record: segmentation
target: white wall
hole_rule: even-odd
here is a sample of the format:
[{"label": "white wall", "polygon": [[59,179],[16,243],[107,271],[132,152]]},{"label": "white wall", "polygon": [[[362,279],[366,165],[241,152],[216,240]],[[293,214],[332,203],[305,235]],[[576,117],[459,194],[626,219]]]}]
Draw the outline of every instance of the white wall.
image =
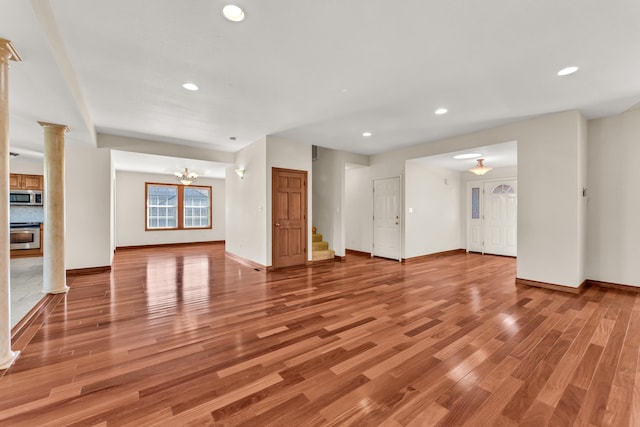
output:
[{"label": "white wall", "polygon": [[116,191],[117,187],[116,182],[116,173],[113,155],[113,151],[110,149],[110,160],[111,164],[110,169],[110,180],[111,184],[110,189],[110,249],[111,253],[115,253],[116,247]]},{"label": "white wall", "polygon": [[345,174],[345,244],[347,249],[370,253],[372,252],[373,229],[373,224],[371,218],[373,207],[372,176],[371,167],[357,167],[346,169]]},{"label": "white wall", "polygon": [[312,260],[311,245],[312,236],[311,229],[313,222],[312,195],[310,190],[313,186],[312,167],[312,149],[310,145],[300,143],[282,138],[271,136],[266,136],[266,199],[267,209],[266,222],[267,226],[266,233],[266,241],[267,265],[272,266],[272,167],[307,171],[307,198],[308,224],[307,259]]},{"label": "white wall", "polygon": [[578,236],[578,276],[585,280],[588,278],[586,268],[586,262],[588,238],[587,222],[588,220],[587,205],[588,201],[587,196],[583,194],[583,190],[588,187],[588,167],[587,162],[588,152],[588,123],[586,119],[581,116],[578,126],[578,171],[578,183],[577,208],[578,211],[576,224]]},{"label": "white wall", "polygon": [[461,195],[460,172],[431,167],[415,160],[406,161],[405,174],[406,189],[405,194],[405,258],[415,257],[440,252],[462,248],[461,239]]},{"label": "white wall", "polygon": [[517,273],[520,278],[573,287],[579,286],[586,278],[581,270],[583,249],[580,245],[582,240],[580,227],[578,224],[580,212],[578,208],[584,183],[579,181],[579,174],[581,157],[580,152],[579,130],[582,117],[578,112],[569,112],[549,116],[530,122],[526,133],[515,138],[518,142],[518,252]]},{"label": "white wall", "polygon": [[[519,278],[575,287],[579,286],[585,278],[580,270],[582,251],[580,244],[582,230],[577,226],[581,193],[584,183],[578,172],[582,168],[580,154],[580,129],[583,119],[578,111],[567,111],[443,140],[422,144],[371,156],[370,161],[370,179],[386,178],[392,176],[403,176],[406,160],[457,151],[514,140],[518,140],[518,182],[519,188],[518,211],[518,249],[517,274]],[[359,218],[364,230],[372,228],[372,207],[363,205]],[[361,234],[367,241],[351,243],[348,238],[349,247],[371,247],[369,235]],[[370,191],[370,181],[361,191]],[[408,186],[404,183],[405,192]],[[543,165],[542,172],[539,165]]]},{"label": "white wall", "polygon": [[212,214],[212,229],[145,231],[145,215],[146,211],[145,188],[145,182],[176,184],[175,176],[170,175],[116,171],[116,211],[115,215],[116,237],[116,247],[136,246],[162,244],[198,242],[220,241],[225,239],[225,185],[224,180],[199,178],[196,184],[211,186]]},{"label": "white wall", "polygon": [[111,250],[111,209],[110,205],[111,191],[111,159],[110,150],[91,147],[81,147],[68,144],[65,148],[65,212],[66,220],[65,231],[66,269],[74,269],[110,266],[113,254]]},{"label": "white wall", "polygon": [[[244,148],[234,154],[234,165],[227,168],[225,184],[226,251],[265,266],[267,265],[267,181],[266,152],[266,138],[263,138]],[[246,169],[244,179],[240,179],[234,171],[240,168]]]},{"label": "white wall", "polygon": [[635,109],[619,115],[588,121],[588,165],[589,175],[588,198],[588,225],[587,278],[595,280],[636,286],[640,286],[640,269],[638,265],[638,239],[640,235],[640,193],[638,189],[640,182],[640,169],[637,164],[640,157],[640,109]]},{"label": "white wall", "polygon": [[44,175],[43,168],[44,170],[43,158],[27,158],[19,156],[17,157],[11,157],[9,165],[10,165],[10,173],[25,174],[40,175]]}]

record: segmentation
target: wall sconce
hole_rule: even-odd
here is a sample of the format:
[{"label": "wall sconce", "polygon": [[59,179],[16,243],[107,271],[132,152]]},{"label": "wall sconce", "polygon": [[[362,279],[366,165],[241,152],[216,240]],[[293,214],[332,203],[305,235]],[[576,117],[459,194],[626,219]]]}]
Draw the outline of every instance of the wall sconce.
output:
[{"label": "wall sconce", "polygon": [[244,178],[245,170],[244,168],[240,168],[235,170],[236,174],[242,179]]}]

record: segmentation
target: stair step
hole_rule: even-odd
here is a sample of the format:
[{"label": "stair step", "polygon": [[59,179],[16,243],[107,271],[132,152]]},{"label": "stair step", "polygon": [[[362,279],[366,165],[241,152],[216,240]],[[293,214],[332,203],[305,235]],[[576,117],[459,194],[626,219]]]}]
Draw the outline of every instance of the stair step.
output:
[{"label": "stair step", "polygon": [[314,251],[312,253],[312,260],[315,261],[334,259],[335,257],[335,252],[336,251],[328,249],[330,250],[326,250]]},{"label": "stair step", "polygon": [[312,242],[322,242],[323,240],[323,236],[322,234],[318,234],[314,233],[313,235],[312,233]]},{"label": "stair step", "polygon": [[328,242],[313,242],[312,245],[312,251],[328,250],[329,249],[329,245]]}]

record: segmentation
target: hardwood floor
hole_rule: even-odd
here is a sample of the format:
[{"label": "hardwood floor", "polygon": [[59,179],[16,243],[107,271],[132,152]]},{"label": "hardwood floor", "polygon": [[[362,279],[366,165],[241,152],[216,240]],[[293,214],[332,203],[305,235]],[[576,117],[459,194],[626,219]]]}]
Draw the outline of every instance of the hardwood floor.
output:
[{"label": "hardwood floor", "polygon": [[405,265],[392,261],[349,254],[347,261],[266,273],[224,255],[224,245],[197,245],[186,247],[117,251],[112,272],[72,278],[70,292],[58,302],[16,362],[0,379],[0,425],[42,426],[47,425],[195,425],[298,426],[323,425],[418,426],[603,425],[617,426],[640,425],[640,303],[636,294],[590,287],[581,295],[515,286],[515,259],[466,253]]}]

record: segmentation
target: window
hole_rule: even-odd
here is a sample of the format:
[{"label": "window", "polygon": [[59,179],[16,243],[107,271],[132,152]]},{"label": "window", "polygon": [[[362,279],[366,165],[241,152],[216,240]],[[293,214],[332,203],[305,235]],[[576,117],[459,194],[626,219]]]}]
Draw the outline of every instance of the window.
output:
[{"label": "window", "polygon": [[472,205],[471,209],[472,219],[479,219],[480,217],[479,213],[480,209],[480,189],[479,187],[475,187],[473,188],[472,189]]},{"label": "window", "polygon": [[166,230],[211,228],[211,186],[191,186],[164,184],[146,183],[146,230]]},{"label": "window", "polygon": [[504,184],[502,184],[497,186],[492,190],[492,194],[513,194],[515,193],[512,187],[508,185]]}]

